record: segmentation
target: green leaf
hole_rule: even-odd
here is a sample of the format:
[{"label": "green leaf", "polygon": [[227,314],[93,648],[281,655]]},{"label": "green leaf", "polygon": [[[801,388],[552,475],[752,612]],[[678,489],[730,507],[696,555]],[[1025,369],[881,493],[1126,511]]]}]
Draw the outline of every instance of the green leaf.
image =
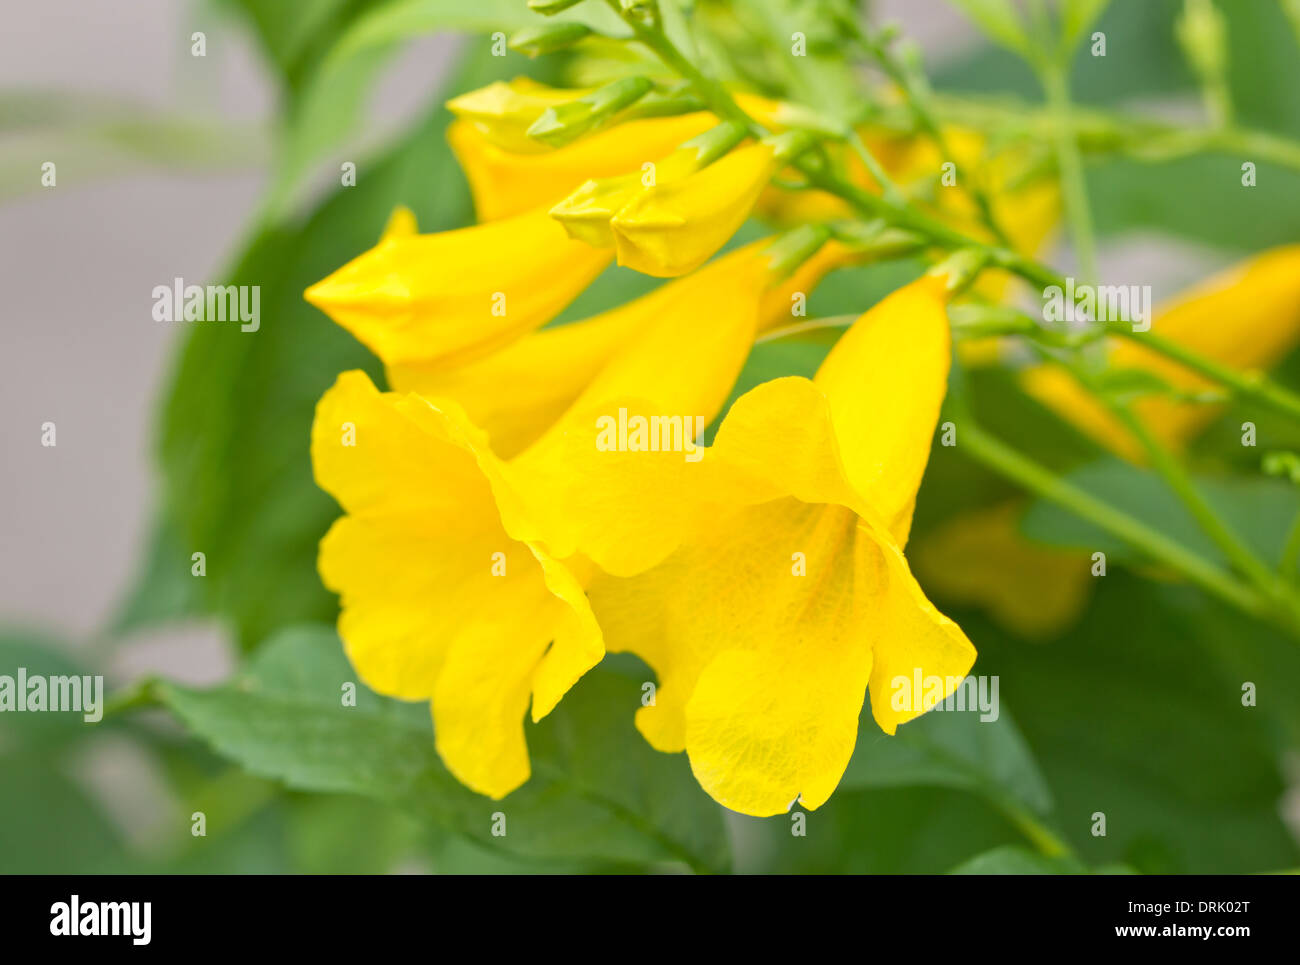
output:
[{"label": "green leaf", "polygon": [[1063,55],[1070,54],[1084,34],[1102,14],[1111,0],[1064,0],[1061,12],[1061,38]]},{"label": "green leaf", "polygon": [[[587,857],[630,862],[682,861],[695,868],[717,870],[725,867],[727,846],[719,811],[695,784],[684,757],[655,753],[634,730],[633,715],[640,702],[638,681],[600,669],[590,672],[547,719],[528,731],[533,778],[502,801],[492,801],[465,788],[448,773],[435,751],[428,707],[379,698],[358,683],[356,707],[342,707],[343,686],[357,680],[332,629],[307,627],[286,630],[264,646],[245,676],[230,686],[203,692],[165,683],[158,688],[162,699],[195,734],[254,774],[277,779],[296,789],[360,795],[392,804],[431,824],[517,855],[536,858]],[[506,836],[492,835],[493,814],[499,811],[506,815]]]},{"label": "green leaf", "polygon": [[1002,846],[975,856],[954,867],[949,873],[956,875],[1010,875],[1077,874],[1086,871],[1080,863],[1067,858],[1050,858],[1019,846]]},{"label": "green leaf", "polygon": [[979,793],[993,802],[1008,796],[1036,813],[1047,814],[1052,808],[1052,795],[1028,747],[1005,708],[1001,708],[998,720],[982,721],[978,710],[934,710],[900,727],[893,738],[880,732],[867,712],[862,716],[858,744],[840,786],[854,788],[920,785],[952,787]]},{"label": "green leaf", "polygon": [[965,13],[984,33],[998,44],[1027,58],[1031,56],[1031,44],[1020,17],[1010,0],[950,0],[953,4]]},{"label": "green leaf", "polygon": [[[1055,798],[1058,825],[1082,861],[1093,868],[1122,861],[1145,873],[1241,873],[1295,866],[1300,854],[1279,813],[1285,786],[1278,768],[1284,733],[1277,722],[1300,702],[1291,688],[1279,683],[1295,673],[1295,663],[1256,664],[1249,675],[1226,655],[1256,651],[1272,632],[1232,611],[1213,621],[1203,611],[1219,607],[1191,589],[1158,587],[1119,571],[1099,579],[1093,602],[1076,627],[1052,642],[1031,647],[999,630],[981,615],[935,602],[961,625],[979,649],[982,672],[1000,674],[1003,698],[1015,702],[1017,723],[1032,745]],[[1259,707],[1243,706],[1242,683],[1254,679],[1260,686]],[[1097,812],[1105,815],[1105,836],[1093,834]]]},{"label": "green leaf", "polygon": [[764,819],[730,816],[737,847],[737,873],[824,874],[936,874],[948,871],[960,856],[976,854],[998,847],[1024,841],[1009,823],[979,796],[947,788],[914,786],[862,790],[841,786],[826,804],[812,812],[795,812],[804,821],[803,836],[795,835],[795,817],[784,815]]},{"label": "green leaf", "polygon": [[[1115,458],[1106,458],[1079,468],[1065,475],[1065,479],[1172,537],[1192,551],[1226,565],[1226,558],[1159,477]],[[1267,561],[1280,562],[1288,525],[1300,509],[1300,493],[1283,480],[1261,477],[1198,477],[1195,484],[1219,516]],[[1050,502],[1039,500],[1030,505],[1021,522],[1021,530],[1028,538],[1052,545],[1106,553],[1108,559],[1141,562],[1146,558],[1126,543]]]}]

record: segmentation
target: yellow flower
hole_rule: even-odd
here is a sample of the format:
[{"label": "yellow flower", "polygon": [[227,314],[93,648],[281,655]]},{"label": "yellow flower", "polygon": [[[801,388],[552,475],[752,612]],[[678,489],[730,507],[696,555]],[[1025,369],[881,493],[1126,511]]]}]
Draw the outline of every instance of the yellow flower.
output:
[{"label": "yellow flower", "polygon": [[[644,164],[657,162],[684,143],[720,123],[712,113],[698,111],[672,116],[621,119],[616,116],[610,126],[586,135],[571,144],[556,148],[525,133],[550,108],[561,107],[591,93],[589,89],[552,88],[521,77],[507,83],[499,82],[450,100],[447,105],[459,118],[448,127],[447,137],[468,180],[479,220],[494,220],[560,200],[588,181],[641,171]],[[744,108],[766,124],[781,116],[780,104],[750,95],[737,95]]]},{"label": "yellow flower", "polygon": [[739,148],[701,170],[676,180],[669,178],[636,194],[609,222],[614,235],[619,264],[657,277],[674,277],[692,271],[720,248],[750,215],[757,198],[783,163],[783,144],[771,139]]},{"label": "yellow flower", "polygon": [[[549,500],[558,492],[570,506],[600,495],[554,460],[575,427],[574,414],[630,394],[646,401],[650,412],[713,416],[724,402],[753,340],[772,269],[761,245],[751,245],[606,316],[536,335],[528,351],[496,365],[503,375],[526,356],[535,364],[579,346],[575,371],[528,371],[524,389],[470,377],[460,386],[471,409],[487,407],[490,420],[513,432],[511,418],[521,414],[528,431],[510,438],[511,447],[532,443],[516,459],[505,462],[457,402],[408,392],[379,393],[362,372],[344,373],[319,404],[312,434],[312,458],[318,484],[338,500],[346,512],[321,543],[319,563],[322,580],[341,597],[340,635],[358,675],[379,694],[431,702],[438,750],[452,774],[478,792],[501,798],[530,775],[523,723],[531,699],[532,720],[540,720],[605,652],[582,587],[592,574],[590,564],[572,553]],[[567,341],[552,357],[537,344],[554,336]],[[552,378],[565,387],[545,396]]]},{"label": "yellow flower", "polygon": [[[1300,244],[1263,252],[1203,282],[1155,311],[1151,332],[1218,363],[1243,372],[1272,367],[1300,342]],[[1021,381],[1026,391],[1112,451],[1133,461],[1144,462],[1144,450],[1121,423],[1065,370],[1049,363],[1024,371]],[[1154,396],[1136,400],[1134,411],[1157,439],[1178,450],[1223,410],[1218,406]],[[1178,391],[1197,392],[1214,388],[1214,383],[1128,338],[1114,341],[1107,360],[1114,369],[1137,369],[1153,374]]]},{"label": "yellow flower", "polygon": [[505,217],[563,198],[586,181],[639,171],[644,163],[656,161],[718,122],[711,114],[696,112],[679,116],[634,120],[593,133],[569,145],[542,153],[519,153],[501,148],[468,121],[453,121],[447,132],[449,142],[467,178],[479,220],[487,221]]},{"label": "yellow flower", "polygon": [[1093,582],[1087,555],[1037,544],[1022,536],[1017,527],[1024,507],[1014,501],[957,515],[917,539],[910,552],[915,570],[928,587],[948,601],[982,606],[1002,625],[1028,638],[1052,637],[1072,624],[1084,608]]},{"label": "yellow flower", "polygon": [[[652,745],[664,751],[686,750],[696,777],[711,796],[733,810],[760,816],[784,812],[796,798],[810,809],[824,804],[840,780],[854,747],[860,710],[869,691],[874,719],[889,734],[942,698],[937,689],[914,702],[897,681],[936,678],[945,697],[967,673],[976,654],[961,630],[926,601],[902,554],[946,383],[950,347],[942,281],[927,277],[893,294],[859,319],[823,363],[815,379],[785,378],[763,384],[737,400],[698,463],[669,452],[598,452],[591,420],[576,419],[551,461],[585,480],[585,505],[551,494],[572,531],[547,543],[559,553],[575,547],[601,569],[589,585],[589,595],[609,649],[633,651],[652,666],[660,679],[654,705],[639,710],[636,724]],[[634,397],[587,410],[589,417],[616,404],[636,412]]]},{"label": "yellow flower", "polygon": [[[675,287],[671,282],[653,293],[588,319],[532,333],[497,352],[456,367],[418,362],[390,364],[385,368],[389,384],[396,391],[454,399],[489,436],[493,450],[504,458],[512,457],[532,443],[564,413],[615,354],[626,349],[635,337],[656,325],[661,315],[678,310],[695,319],[710,318],[706,313],[717,310],[712,299],[690,294],[697,286]],[[854,252],[835,242],[828,242],[784,280],[759,282],[770,285],[760,296],[757,331],[761,332],[790,321],[791,293],[812,291],[825,274],[854,260]],[[721,298],[732,299],[735,293],[725,286],[717,291]],[[682,345],[679,354],[700,351],[700,346]],[[702,270],[717,280],[719,276],[712,266]]]},{"label": "yellow flower", "polygon": [[510,153],[538,154],[550,151],[552,147],[526,134],[529,128],[548,109],[569,103],[591,93],[591,89],[574,89],[554,88],[534,81],[526,77],[518,77],[506,82],[499,81],[459,96],[447,102],[448,109],[459,118],[470,124],[490,143]]},{"label": "yellow flower", "polygon": [[413,222],[397,224],[376,246],[306,290],[305,297],[361,341],[386,363],[421,361],[446,365],[459,364],[493,351],[551,320],[609,264],[610,254],[569,239],[543,207],[521,215],[488,224],[433,234],[415,235]]},{"label": "yellow flower", "polygon": [[531,697],[534,720],[547,714],[571,684],[603,656],[602,638],[582,590],[567,568],[557,565],[536,542],[516,537],[496,509],[500,480],[482,469],[494,465],[486,440],[452,402],[378,392],[363,372],[345,372],[318,404],[312,435],[312,458],[317,483],[337,499],[345,512],[321,542],[318,566],[324,584],[342,597],[339,630],[349,659],[369,688],[391,697],[431,702],[438,751],[451,772],[468,787],[493,797],[503,796],[530,776],[522,722]]},{"label": "yellow flower", "polygon": [[736,149],[699,170],[692,170],[693,151],[687,147],[664,160],[652,184],[647,184],[639,173],[585,184],[551,211],[573,236],[590,240],[593,244],[614,244],[619,264],[657,277],[676,277],[697,268],[719,249],[745,221],[758,197],[796,142],[779,139],[762,141]]}]

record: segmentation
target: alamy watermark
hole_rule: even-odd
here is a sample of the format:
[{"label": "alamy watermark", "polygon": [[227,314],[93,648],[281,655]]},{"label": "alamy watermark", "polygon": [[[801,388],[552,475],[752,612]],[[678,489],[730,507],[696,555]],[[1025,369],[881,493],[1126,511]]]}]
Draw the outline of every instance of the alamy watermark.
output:
[{"label": "alamy watermark", "polygon": [[0,675],[0,712],[80,712],[86,722],[95,723],[103,718],[103,677],[98,675],[28,675],[26,668],[19,667],[16,675]]},{"label": "alamy watermark", "polygon": [[73,893],[68,902],[56,902],[51,907],[50,934],[54,936],[130,936],[135,946],[149,945],[151,938],[151,901],[107,902],[81,901],[80,896]]},{"label": "alamy watermark", "polygon": [[686,462],[697,462],[703,457],[703,448],[695,442],[703,434],[705,423],[704,416],[656,416],[629,415],[627,408],[619,408],[618,416],[602,415],[596,419],[596,448],[600,451],[658,452],[662,451],[683,452]]},{"label": "alamy watermark", "polygon": [[891,680],[891,708],[900,713],[918,713],[930,711],[979,711],[981,722],[992,722],[999,719],[999,676],[970,676],[961,677],[924,675],[921,668],[914,668],[913,676],[897,675]]},{"label": "alamy watermark", "polygon": [[183,278],[176,277],[171,286],[161,285],[153,287],[152,294],[154,301],[152,316],[156,321],[238,321],[242,332],[257,332],[260,326],[260,286],[210,285],[206,286],[186,285]]},{"label": "alamy watermark", "polygon": [[1108,285],[1096,286],[1076,283],[1072,277],[1067,277],[1065,287],[1053,285],[1043,289],[1043,319],[1049,322],[1077,323],[1090,321],[1107,322],[1130,322],[1134,332],[1147,332],[1151,326],[1151,287],[1147,285]]}]

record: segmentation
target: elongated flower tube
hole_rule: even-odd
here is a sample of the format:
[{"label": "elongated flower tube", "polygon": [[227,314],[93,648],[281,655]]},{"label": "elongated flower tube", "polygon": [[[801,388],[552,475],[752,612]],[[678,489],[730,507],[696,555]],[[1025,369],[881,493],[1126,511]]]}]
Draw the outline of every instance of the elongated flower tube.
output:
[{"label": "elongated flower tube", "polygon": [[[735,402],[712,444],[694,464],[663,452],[603,451],[593,443],[600,409],[575,422],[554,462],[587,479],[589,498],[580,517],[570,510],[571,542],[603,571],[589,585],[589,595],[609,649],[632,651],[652,665],[659,679],[655,703],[638,711],[637,726],[652,745],[663,751],[687,751],[695,775],[709,795],[731,809],[758,816],[785,812],[796,798],[811,809],[827,801],[850,761],[865,694],[877,723],[889,734],[953,691],[976,656],[964,633],[930,604],[911,575],[902,553],[945,387],[950,350],[943,281],[929,276],[894,293],[858,320],[827,358],[814,379],[786,378],[763,384]],[[606,402],[635,412],[636,399]],[[923,695],[911,690],[917,678],[926,681]]]},{"label": "elongated flower tube", "polygon": [[543,208],[504,220],[446,232],[420,235],[404,230],[387,232],[378,245],[306,290],[305,297],[360,340],[387,364],[420,361],[445,365],[459,364],[486,354],[545,324],[567,306],[611,261],[609,253],[569,239]]},{"label": "elongated flower tube", "polygon": [[[582,588],[593,570],[564,546],[571,540],[550,500],[559,492],[568,506],[578,502],[587,482],[569,471],[556,477],[554,452],[563,450],[574,427],[569,414],[633,394],[647,403],[649,413],[712,419],[726,398],[757,330],[763,290],[775,280],[761,244],[731,254],[689,277],[667,285],[592,326],[595,350],[583,361],[583,386],[571,389],[577,400],[545,427],[534,425],[535,442],[515,460],[501,460],[461,406],[444,397],[379,392],[362,372],[345,372],[318,405],[311,441],[316,482],[339,501],[345,512],[320,545],[319,569],[325,586],[341,595],[340,635],[357,673],[378,693],[431,703],[438,751],[454,776],[480,793],[499,798],[524,782],[530,773],[522,718],[541,719],[604,651]],[[535,384],[558,373],[533,372]],[[682,444],[696,442],[694,424]]]},{"label": "elongated flower tube", "polygon": [[[1150,331],[1219,364],[1244,372],[1272,367],[1300,343],[1300,244],[1268,250],[1206,280],[1155,311]],[[1046,363],[1023,372],[1022,383],[1026,391],[1113,452],[1138,463],[1145,459],[1141,445],[1115,417],[1062,368]],[[1135,413],[1161,443],[1179,450],[1223,409],[1219,406],[1152,395],[1134,402]],[[1153,374],[1179,392],[1193,393],[1214,388],[1213,382],[1131,339],[1115,340],[1108,357],[1112,369],[1135,369]]]},{"label": "elongated flower tube", "polygon": [[[513,457],[539,438],[573,403],[600,371],[641,333],[655,326],[662,312],[681,310],[693,318],[706,319],[705,311],[714,311],[712,301],[681,303],[676,289],[653,294],[584,320],[533,333],[492,354],[455,367],[423,363],[397,363],[385,367],[389,383],[393,390],[454,399],[466,410],[472,420],[488,434],[494,452],[505,458]],[[794,292],[810,293],[827,273],[856,260],[856,254],[836,242],[828,242],[784,279],[772,283],[760,296],[757,332],[790,322],[791,296]],[[682,346],[683,353],[703,350],[704,342],[692,347]],[[733,294],[724,288],[724,298]]]}]

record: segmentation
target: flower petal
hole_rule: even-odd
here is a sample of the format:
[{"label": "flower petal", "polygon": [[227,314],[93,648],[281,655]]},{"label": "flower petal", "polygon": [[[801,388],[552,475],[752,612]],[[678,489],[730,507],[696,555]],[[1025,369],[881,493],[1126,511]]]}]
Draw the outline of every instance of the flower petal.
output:
[{"label": "flower petal", "polygon": [[846,472],[855,488],[886,522],[900,545],[906,542],[916,497],[927,462],[946,387],[951,349],[943,280],[934,276],[925,276],[889,295],[854,324],[835,346],[817,371],[815,383],[827,396]]},{"label": "flower petal", "polygon": [[375,247],[308,289],[304,296],[350,332],[388,364],[417,361],[459,364],[496,349],[552,319],[608,265],[610,254],[571,240],[542,208],[510,219],[458,230],[425,235],[389,234]]},{"label": "flower petal", "polygon": [[648,320],[639,300],[592,318],[530,334],[492,354],[457,367],[425,362],[395,363],[386,367],[389,384],[396,391],[417,393],[428,398],[453,398],[489,437],[493,451],[503,458],[511,458],[536,441],[569,407],[621,346]]},{"label": "flower petal", "polygon": [[619,264],[659,277],[676,277],[697,268],[719,249],[749,216],[755,202],[777,168],[776,151],[771,143],[759,142],[736,149],[719,160],[686,177],[665,182],[641,192],[609,221],[615,237]]},{"label": "flower petal", "polygon": [[432,699],[438,748],[449,769],[466,785],[496,798],[528,779],[523,717],[531,694],[535,719],[549,711],[569,687],[604,655],[600,632],[577,580],[538,546],[513,538],[502,520],[518,507],[501,508],[500,479],[483,470],[493,459],[484,439],[454,407],[436,408],[418,397],[379,393],[362,372],[349,372],[321,399],[313,427],[312,456],[318,484],[337,498],[347,513],[322,540],[319,565],[324,584],[341,595],[340,635],[357,673],[376,692],[404,699]]}]

